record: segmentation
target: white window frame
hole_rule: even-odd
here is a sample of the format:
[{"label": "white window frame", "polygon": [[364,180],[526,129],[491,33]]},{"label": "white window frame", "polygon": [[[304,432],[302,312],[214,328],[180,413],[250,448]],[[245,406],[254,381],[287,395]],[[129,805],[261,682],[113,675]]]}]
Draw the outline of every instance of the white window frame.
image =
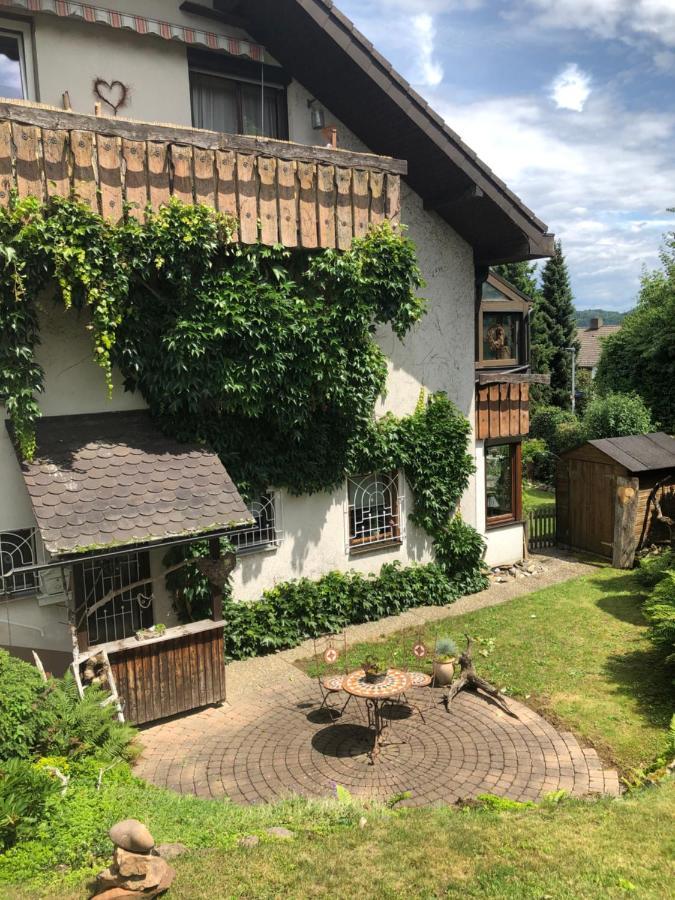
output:
[{"label": "white window frame", "polygon": [[[40,592],[40,585],[39,576],[36,570],[38,559],[37,533],[35,528],[26,528],[8,529],[0,531],[0,595],[5,594],[12,597],[27,596],[37,596]],[[19,566],[16,558],[12,559],[13,554],[18,554]]]},{"label": "white window frame", "polygon": [[[405,503],[406,485],[403,471],[399,469],[392,472],[366,472],[359,475],[347,477],[344,510],[345,534],[345,550],[348,555],[358,555],[390,547],[397,548],[403,544],[406,534],[406,526]],[[386,488],[393,480],[396,493],[395,511],[396,521],[396,534],[370,540],[364,540],[358,543],[353,540],[351,527],[353,516],[353,508],[349,498],[350,483],[357,483],[368,476],[383,477]]]},{"label": "white window frame", "polygon": [[33,48],[32,27],[30,23],[17,20],[0,18],[0,33],[18,37],[20,63],[22,80],[26,100],[37,101]]},{"label": "white window frame", "polygon": [[226,536],[234,546],[239,556],[268,551],[275,551],[283,541],[282,510],[279,491],[269,490],[264,492],[259,500],[252,502],[249,506],[249,510],[253,516],[265,507],[272,512],[272,527],[266,531],[263,537],[256,536],[256,526],[245,526],[231,530]]}]

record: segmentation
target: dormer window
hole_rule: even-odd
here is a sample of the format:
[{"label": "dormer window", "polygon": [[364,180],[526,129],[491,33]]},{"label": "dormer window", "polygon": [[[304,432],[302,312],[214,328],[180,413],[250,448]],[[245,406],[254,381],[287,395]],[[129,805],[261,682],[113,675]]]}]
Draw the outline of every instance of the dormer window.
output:
[{"label": "dormer window", "polygon": [[491,272],[483,285],[477,323],[477,367],[482,368],[505,368],[528,365],[527,333],[527,317],[531,308],[527,298],[506,282]]}]

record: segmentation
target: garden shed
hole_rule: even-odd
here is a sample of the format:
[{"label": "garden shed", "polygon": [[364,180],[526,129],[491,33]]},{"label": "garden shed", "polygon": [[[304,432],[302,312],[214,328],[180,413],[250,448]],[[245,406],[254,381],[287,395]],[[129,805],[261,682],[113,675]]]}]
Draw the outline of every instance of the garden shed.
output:
[{"label": "garden shed", "polygon": [[556,485],[557,537],[560,544],[611,558],[614,566],[624,568],[632,566],[636,551],[651,543],[663,544],[672,542],[674,534],[675,510],[675,438],[659,431],[652,434],[593,440],[562,454],[558,463]]}]

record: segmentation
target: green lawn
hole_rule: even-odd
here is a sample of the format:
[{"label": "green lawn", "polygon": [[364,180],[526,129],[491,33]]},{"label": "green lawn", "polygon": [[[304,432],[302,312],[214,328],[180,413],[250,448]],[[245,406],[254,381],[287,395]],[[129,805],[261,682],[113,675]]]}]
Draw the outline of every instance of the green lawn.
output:
[{"label": "green lawn", "polygon": [[[169,896],[189,900],[228,898],[325,897],[574,898],[669,897],[674,875],[675,784],[671,779],[618,800],[570,801],[508,811],[448,808],[398,809],[327,800],[313,803],[299,798],[279,804],[247,807],[174,795],[129,777],[124,771],[107,776],[100,793],[91,787],[62,810],[62,822],[51,822],[39,840],[0,861],[0,897],[12,900],[78,900],[84,895],[86,876],[100,867],[111,849],[104,832],[115,820],[132,815],[145,821],[158,841],[182,841],[191,851],[176,862],[178,876]],[[459,639],[466,630],[478,639],[476,659],[481,673],[596,747],[604,758],[624,770],[649,764],[667,748],[667,728],[672,710],[672,671],[666,672],[647,639],[639,607],[640,598],[634,575],[600,566],[592,575],[527,595],[504,605],[448,619],[426,630],[427,641],[445,633]],[[354,666],[369,652],[389,662],[397,660],[402,642],[400,636],[350,649]],[[263,830],[270,825],[287,825],[297,836],[291,841],[273,840]],[[245,834],[258,834],[259,846],[245,850],[236,843]],[[36,859],[45,868],[36,882]]]},{"label": "green lawn", "polygon": [[[542,712],[548,718],[593,745],[607,762],[617,765],[622,772],[651,764],[664,750],[668,724],[673,711],[672,672],[667,672],[648,637],[640,609],[640,595],[634,574],[599,566],[594,574],[529,594],[505,604],[433,623],[422,632],[431,646],[436,636],[450,636],[462,647],[464,632],[478,639],[474,652],[479,672],[496,685]],[[354,645],[349,652],[349,666],[357,667],[366,656],[374,655],[385,664],[395,664],[401,657],[402,647],[411,646],[417,630],[395,635],[375,644]]]},{"label": "green lawn", "polygon": [[[203,848],[204,838],[216,842],[217,849],[195,849],[175,862],[178,874],[169,896],[186,900],[219,900],[223,898],[309,898],[400,897],[493,898],[619,898],[631,893],[640,898],[667,898],[675,875],[672,821],[675,808],[675,784],[671,782],[618,801],[567,801],[558,806],[503,812],[475,809],[382,810],[342,807],[342,823],[336,814],[329,825],[319,806],[303,805],[255,808],[243,815],[216,801],[175,802],[171,824],[162,831],[164,836]],[[43,889],[8,889],[7,900],[81,900],[84,886],[68,890],[52,885]],[[297,835],[291,842],[269,839],[260,827],[271,822],[288,825]],[[237,823],[241,834],[259,832],[262,842],[252,850],[238,847],[234,839]],[[142,814],[157,831],[157,812],[151,801]],[[200,821],[207,834],[197,839],[193,834]],[[363,829],[357,822],[362,813],[368,821]],[[222,828],[219,841],[214,824]]]},{"label": "green lawn", "polygon": [[522,501],[523,511],[526,512],[537,507],[555,504],[555,493],[540,489],[523,482],[522,495]]}]

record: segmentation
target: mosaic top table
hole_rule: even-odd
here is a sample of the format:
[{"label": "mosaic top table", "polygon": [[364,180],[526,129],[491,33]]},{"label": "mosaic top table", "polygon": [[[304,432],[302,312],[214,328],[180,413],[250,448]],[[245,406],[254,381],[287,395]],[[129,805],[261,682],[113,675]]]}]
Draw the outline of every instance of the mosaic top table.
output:
[{"label": "mosaic top table", "polygon": [[359,669],[348,674],[343,678],[342,689],[349,694],[365,700],[368,717],[368,725],[374,732],[373,746],[369,755],[371,764],[375,763],[381,747],[385,744],[383,733],[389,724],[388,720],[382,716],[382,709],[385,704],[390,704],[404,694],[412,685],[412,678],[411,673],[396,669],[389,669],[383,680],[377,683],[371,683],[366,681],[364,669]]}]

